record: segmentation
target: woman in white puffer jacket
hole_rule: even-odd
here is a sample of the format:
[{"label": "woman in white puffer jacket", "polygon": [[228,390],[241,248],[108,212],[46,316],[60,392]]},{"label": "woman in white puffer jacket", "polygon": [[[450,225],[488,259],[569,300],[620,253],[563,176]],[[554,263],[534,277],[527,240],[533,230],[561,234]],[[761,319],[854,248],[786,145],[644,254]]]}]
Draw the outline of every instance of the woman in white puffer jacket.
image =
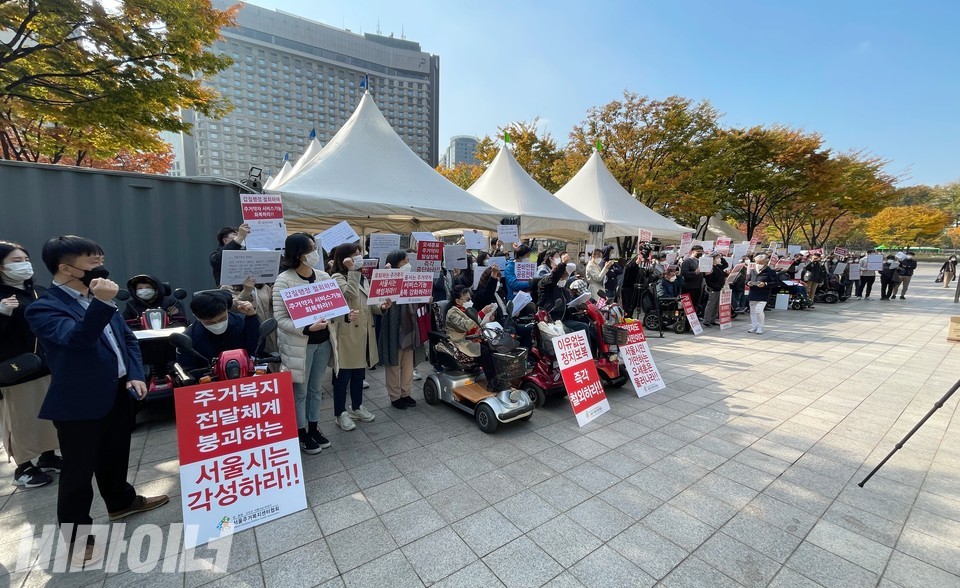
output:
[{"label": "woman in white puffer jacket", "polygon": [[285,289],[330,279],[328,274],[315,268],[321,261],[313,237],[305,233],[296,233],[287,237],[281,267],[282,273],[278,276],[273,289],[273,301],[274,317],[278,323],[278,346],[281,357],[281,370],[291,372],[294,385],[294,394],[300,446],[305,453],[315,454],[330,446],[330,442],[323,436],[318,426],[322,393],[322,383],[327,365],[336,367],[337,358],[335,324],[324,320],[319,320],[303,328],[295,327],[280,294]]}]

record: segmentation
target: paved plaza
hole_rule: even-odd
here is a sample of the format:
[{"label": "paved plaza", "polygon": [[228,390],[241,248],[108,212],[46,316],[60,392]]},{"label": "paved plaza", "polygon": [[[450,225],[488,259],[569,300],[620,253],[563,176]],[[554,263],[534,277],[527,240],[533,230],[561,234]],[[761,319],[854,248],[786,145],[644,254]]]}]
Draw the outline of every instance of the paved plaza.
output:
[{"label": "paved plaza", "polygon": [[[332,402],[326,396],[321,427],[334,445],[317,456],[303,456],[309,510],[234,536],[228,573],[133,573],[122,562],[120,573],[89,572],[53,575],[43,570],[15,571],[21,528],[55,522],[56,485],[25,491],[11,486],[13,463],[0,467],[0,585],[305,587],[314,586],[513,586],[814,587],[960,587],[960,419],[955,417],[960,394],[947,403],[862,490],[856,484],[960,377],[960,344],[946,342],[947,316],[960,314],[949,292],[934,285],[935,264],[922,264],[905,301],[850,301],[806,311],[769,312],[764,335],[748,335],[749,320],[741,316],[730,331],[650,337],[655,359],[669,388],[639,400],[630,388],[609,392],[611,411],[580,429],[566,400],[551,401],[528,421],[485,436],[467,416],[448,406],[426,406],[416,382],[417,407],[403,412],[389,406],[380,369],[368,373],[367,403],[377,420],[344,434],[333,425]],[[175,428],[171,415],[154,413],[134,434],[129,474],[142,494],[170,493],[171,505],[126,521],[164,525],[181,520]],[[107,522],[100,496],[94,500],[95,522]]]}]

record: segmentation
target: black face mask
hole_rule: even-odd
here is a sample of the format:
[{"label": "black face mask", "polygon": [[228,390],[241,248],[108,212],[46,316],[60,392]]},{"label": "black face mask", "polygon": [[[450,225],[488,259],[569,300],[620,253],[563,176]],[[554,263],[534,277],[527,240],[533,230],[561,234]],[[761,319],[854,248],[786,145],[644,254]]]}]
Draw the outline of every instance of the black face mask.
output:
[{"label": "black face mask", "polygon": [[[84,272],[83,277],[78,278],[80,282],[89,288],[90,284],[94,279],[101,278],[106,278],[109,276],[109,272],[105,266],[101,265],[88,270],[80,270]],[[69,266],[79,270],[81,269],[74,266]]]}]

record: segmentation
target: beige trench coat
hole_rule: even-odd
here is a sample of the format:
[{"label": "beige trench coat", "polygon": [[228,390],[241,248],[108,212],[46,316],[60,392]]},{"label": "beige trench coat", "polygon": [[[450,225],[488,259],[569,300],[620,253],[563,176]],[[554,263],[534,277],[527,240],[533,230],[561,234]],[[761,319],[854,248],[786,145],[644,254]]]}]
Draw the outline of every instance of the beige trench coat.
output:
[{"label": "beige trench coat", "polygon": [[369,306],[367,302],[369,293],[367,284],[361,285],[361,273],[357,271],[349,271],[347,276],[337,273],[333,277],[341,289],[350,308],[359,311],[358,319],[346,323],[346,316],[336,318],[332,322],[336,324],[335,331],[330,334],[336,337],[337,363],[335,370],[368,368],[379,362],[378,350],[373,317],[373,313],[382,314],[379,305]]}]

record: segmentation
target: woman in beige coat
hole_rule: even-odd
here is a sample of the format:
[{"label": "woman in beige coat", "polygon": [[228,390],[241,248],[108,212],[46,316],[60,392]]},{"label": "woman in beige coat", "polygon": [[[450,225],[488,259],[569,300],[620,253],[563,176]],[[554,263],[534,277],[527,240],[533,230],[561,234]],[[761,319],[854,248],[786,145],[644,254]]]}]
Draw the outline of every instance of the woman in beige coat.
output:
[{"label": "woman in beige coat", "polygon": [[291,372],[294,385],[295,408],[301,450],[309,454],[316,454],[331,444],[323,435],[318,426],[322,396],[322,382],[326,367],[331,363],[336,370],[336,339],[332,324],[324,320],[317,320],[312,324],[302,328],[295,327],[281,296],[282,291],[289,288],[330,279],[329,275],[313,267],[320,265],[320,257],[312,237],[305,233],[297,233],[287,237],[281,266],[282,272],[278,277],[273,287],[273,315],[278,323],[278,345],[281,356],[282,370]]},{"label": "woman in beige coat", "polygon": [[585,273],[592,299],[597,299],[600,292],[605,291],[605,281],[607,273],[613,265],[614,261],[603,262],[603,250],[599,248],[593,250],[590,261],[587,263]]},{"label": "woman in beige coat", "polygon": [[[373,317],[373,313],[380,314],[392,306],[389,301],[371,308],[367,303],[369,293],[368,287],[360,271],[363,259],[358,244],[342,244],[333,250],[333,275],[352,311],[350,315],[335,319],[336,329],[332,336],[336,341],[335,345],[337,352],[336,379],[334,385],[334,412],[338,426],[345,431],[353,430],[356,426],[354,421],[371,422],[376,417],[363,406],[363,384],[365,369],[378,363],[379,359]],[[346,411],[346,395],[349,386],[352,410]]]}]

